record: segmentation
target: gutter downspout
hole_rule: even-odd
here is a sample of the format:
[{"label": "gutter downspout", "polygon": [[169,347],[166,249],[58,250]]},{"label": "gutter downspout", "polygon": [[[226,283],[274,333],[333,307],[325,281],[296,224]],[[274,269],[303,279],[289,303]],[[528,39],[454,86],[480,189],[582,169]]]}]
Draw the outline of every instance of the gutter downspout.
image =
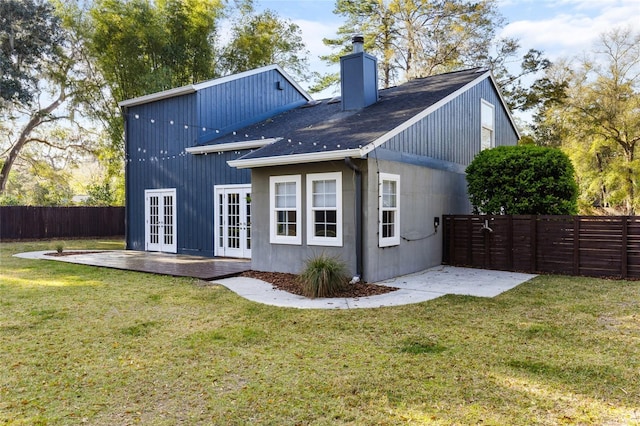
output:
[{"label": "gutter downspout", "polygon": [[362,280],[363,274],[363,221],[362,198],[362,171],[355,165],[350,157],[345,157],[344,161],[345,165],[355,172],[356,177],[355,186],[356,230],[356,276],[353,281],[355,282]]}]

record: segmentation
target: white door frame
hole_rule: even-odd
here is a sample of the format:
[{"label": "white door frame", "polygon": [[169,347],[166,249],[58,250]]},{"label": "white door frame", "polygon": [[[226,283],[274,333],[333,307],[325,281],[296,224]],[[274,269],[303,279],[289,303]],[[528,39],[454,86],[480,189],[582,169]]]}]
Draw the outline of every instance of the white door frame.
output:
[{"label": "white door frame", "polygon": [[157,251],[171,253],[177,253],[177,232],[176,209],[176,188],[168,188],[164,189],[155,189],[145,190],[145,251]]},{"label": "white door frame", "polygon": [[214,255],[224,257],[251,258],[251,184],[238,184],[234,185],[214,185]]}]

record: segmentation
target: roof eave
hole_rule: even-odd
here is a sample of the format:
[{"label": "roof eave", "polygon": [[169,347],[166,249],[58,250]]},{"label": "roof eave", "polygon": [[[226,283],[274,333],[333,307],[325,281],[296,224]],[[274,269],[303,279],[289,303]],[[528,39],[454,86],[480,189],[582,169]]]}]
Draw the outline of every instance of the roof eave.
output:
[{"label": "roof eave", "polygon": [[365,155],[374,150],[405,130],[417,123],[446,104],[471,88],[478,84],[488,76],[491,76],[490,71],[484,71],[476,78],[459,89],[448,95],[411,118],[378,138],[365,146],[362,147],[362,153]]},{"label": "roof eave", "polygon": [[260,148],[278,141],[283,138],[266,138],[264,139],[252,140],[246,141],[223,143],[190,147],[185,148],[185,152],[195,155],[198,155],[210,153],[226,152],[236,150],[242,150]]},{"label": "roof eave", "polygon": [[318,162],[341,160],[347,157],[354,158],[362,158],[363,154],[360,148],[355,149],[348,149],[333,151],[286,155],[245,159],[241,158],[227,161],[228,165],[239,169],[265,167]]},{"label": "roof eave", "polygon": [[299,85],[283,68],[276,64],[273,64],[231,75],[214,79],[200,83],[167,90],[119,102],[119,107],[130,107],[170,98],[182,95],[194,93],[200,90],[217,85],[258,74],[266,71],[275,70],[279,72],[303,97],[309,101],[313,100],[310,94]]},{"label": "roof eave", "polygon": [[197,90],[194,85],[185,86],[176,88],[139,97],[119,102],[118,106],[122,108],[135,106],[144,104],[160,100],[167,99],[183,95],[195,93]]}]

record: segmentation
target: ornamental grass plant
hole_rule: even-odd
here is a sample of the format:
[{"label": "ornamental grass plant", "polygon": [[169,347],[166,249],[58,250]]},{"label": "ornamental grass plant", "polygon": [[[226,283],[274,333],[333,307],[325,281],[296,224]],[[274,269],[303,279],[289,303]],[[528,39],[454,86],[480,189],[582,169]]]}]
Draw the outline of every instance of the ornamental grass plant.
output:
[{"label": "ornamental grass plant", "polygon": [[330,297],[342,290],[349,280],[348,278],[346,266],[340,259],[324,254],[308,259],[305,265],[305,268],[300,277],[303,288],[303,294],[307,297],[313,298],[324,297]]}]

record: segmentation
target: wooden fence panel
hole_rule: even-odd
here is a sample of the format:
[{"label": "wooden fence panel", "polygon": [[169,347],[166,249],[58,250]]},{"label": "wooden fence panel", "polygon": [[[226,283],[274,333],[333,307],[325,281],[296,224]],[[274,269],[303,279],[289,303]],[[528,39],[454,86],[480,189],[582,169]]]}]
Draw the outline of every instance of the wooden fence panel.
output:
[{"label": "wooden fence panel", "polygon": [[44,239],[63,238],[77,238],[122,236],[125,232],[125,220],[124,207],[44,207],[22,206],[0,206],[0,240]]},{"label": "wooden fence panel", "polygon": [[537,219],[536,248],[536,262],[538,270],[553,273],[574,273],[568,271],[573,269],[574,247],[574,223],[571,217],[565,216],[541,216]]},{"label": "wooden fence panel", "polygon": [[626,235],[627,243],[626,257],[627,273],[629,277],[640,277],[640,218],[636,217],[633,219],[627,219]]},{"label": "wooden fence panel", "polygon": [[444,217],[444,239],[443,262],[452,265],[477,267],[489,269],[606,277],[640,278],[640,216],[601,217],[597,216],[532,216],[528,215],[496,216],[453,215]]}]

